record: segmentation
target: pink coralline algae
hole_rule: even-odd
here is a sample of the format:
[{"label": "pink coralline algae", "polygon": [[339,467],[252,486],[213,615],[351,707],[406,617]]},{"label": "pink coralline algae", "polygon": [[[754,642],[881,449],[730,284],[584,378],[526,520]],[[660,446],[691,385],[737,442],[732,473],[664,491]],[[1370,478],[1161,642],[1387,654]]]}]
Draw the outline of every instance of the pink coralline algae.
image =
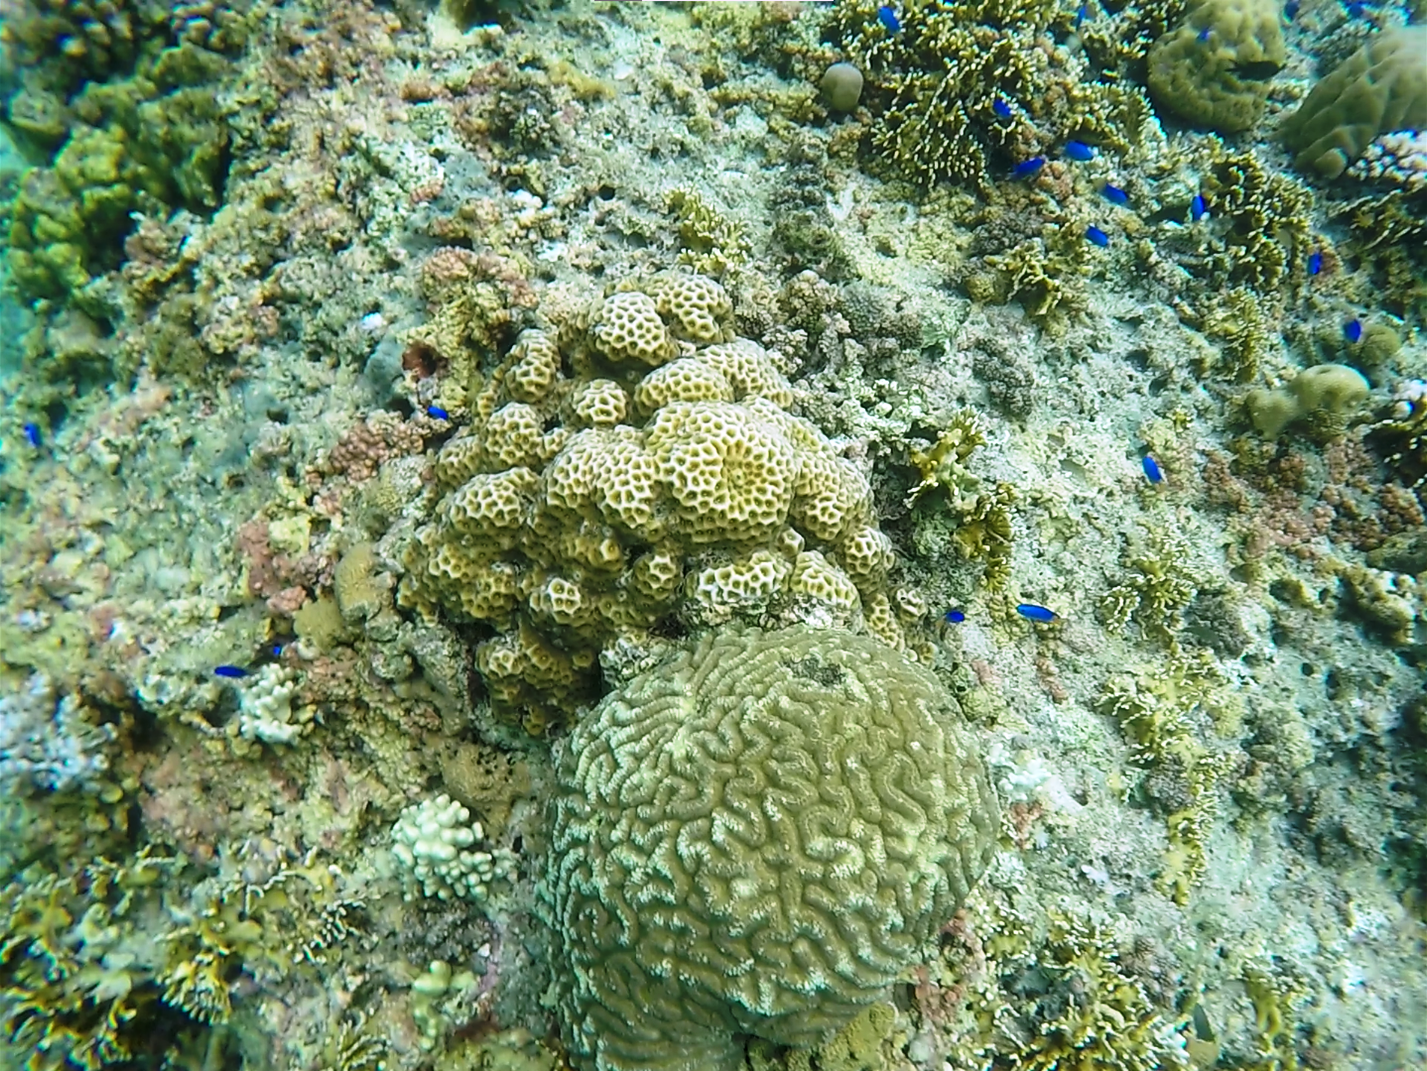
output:
[{"label": "pink coralline algae", "polygon": [[395,413],[378,411],[367,417],[364,422],[353,425],[329,452],[319,471],[309,476],[310,483],[314,474],[319,481],[322,475],[343,476],[354,482],[361,482],[372,478],[383,463],[391,458],[418,454],[423,451],[426,436],[432,429],[431,421],[419,417],[409,421]]}]

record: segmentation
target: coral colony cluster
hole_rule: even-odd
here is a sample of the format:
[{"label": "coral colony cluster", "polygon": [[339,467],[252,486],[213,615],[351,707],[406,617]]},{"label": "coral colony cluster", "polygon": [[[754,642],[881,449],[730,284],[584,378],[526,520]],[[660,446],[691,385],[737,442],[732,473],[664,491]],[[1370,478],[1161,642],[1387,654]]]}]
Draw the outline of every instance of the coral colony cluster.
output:
[{"label": "coral colony cluster", "polygon": [[1427,639],[1427,34],[1422,6],[1310,0],[1012,0],[711,4],[9,0],[0,5],[4,275],[0,321],[0,1067],[40,1071],[1210,1071],[1427,1067],[1427,708],[1421,682]]}]

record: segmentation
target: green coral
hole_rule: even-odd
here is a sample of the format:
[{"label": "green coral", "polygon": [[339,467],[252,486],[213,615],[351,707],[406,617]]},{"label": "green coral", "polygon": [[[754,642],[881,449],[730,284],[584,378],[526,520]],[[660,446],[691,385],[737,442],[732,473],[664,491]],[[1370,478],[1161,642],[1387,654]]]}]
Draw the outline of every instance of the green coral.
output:
[{"label": "green coral", "polygon": [[25,173],[10,210],[8,263],[18,290],[29,298],[75,297],[93,314],[105,311],[81,295],[93,276],[118,266],[121,242],[136,212],[162,216],[178,205],[197,211],[213,210],[220,202],[227,168],[228,133],[226,112],[218,99],[218,86],[232,67],[225,56],[195,44],[181,43],[142,56],[134,73],[123,80],[91,84],[65,106],[64,136],[49,162]]},{"label": "green coral", "polygon": [[1187,0],[1132,0],[1111,10],[1102,11],[1099,17],[1085,20],[1078,32],[1087,54],[1099,69],[1122,79],[1144,80],[1146,58],[1152,46],[1182,20],[1188,6]]},{"label": "green coral", "polygon": [[1195,573],[1189,562],[1189,546],[1183,539],[1165,530],[1151,534],[1148,545],[1129,551],[1125,557],[1126,579],[1108,592],[1101,601],[1099,614],[1108,627],[1116,631],[1125,628],[1131,620],[1135,621],[1146,635],[1170,648],[1178,646],[1175,636],[1182,623],[1182,613],[1193,600],[1197,592]]},{"label": "green coral", "polygon": [[716,211],[696,190],[678,189],[668,194],[667,209],[675,218],[681,249],[678,261],[705,275],[721,276],[750,259],[750,248],[740,223]]},{"label": "green coral", "polygon": [[0,891],[0,1030],[16,1052],[28,1052],[27,1071],[94,1071],[148,1051],[155,1032],[166,1033],[177,1044],[201,1031],[201,1024],[174,1011],[163,1002],[153,942],[141,935],[144,923],[153,924],[156,882],[184,867],[182,861],[143,853],[121,865],[101,858],[65,877],[58,874],[28,875]]},{"label": "green coral", "polygon": [[1009,580],[1012,548],[1011,507],[1015,499],[1014,486],[1003,482],[990,486],[967,468],[966,463],[985,439],[979,419],[972,410],[962,410],[953,415],[935,443],[927,450],[913,447],[909,458],[922,477],[907,498],[908,507],[919,507],[923,514],[934,508],[945,508],[951,513],[954,523],[951,541],[963,558],[985,561],[985,581],[991,588],[1000,588]]},{"label": "green coral", "polygon": [[1232,765],[1232,753],[1213,750],[1205,741],[1211,729],[1226,737],[1237,734],[1241,712],[1226,688],[1227,681],[1207,653],[1192,655],[1174,651],[1162,665],[1112,677],[1104,686],[1097,706],[1116,718],[1132,746],[1135,760],[1153,769],[1167,786],[1161,792],[1169,845],[1158,885],[1177,903],[1184,904],[1207,867],[1205,839],[1209,825],[1219,811],[1218,788]]},{"label": "green coral", "polygon": [[1227,224],[1220,249],[1208,258],[1211,277],[1231,285],[1246,285],[1259,292],[1269,292],[1284,284],[1292,267],[1305,261],[1309,244],[1313,195],[1303,184],[1268,167],[1252,150],[1234,150],[1217,143],[1202,188],[1208,210]]},{"label": "green coral", "polygon": [[1376,291],[1385,308],[1401,316],[1427,317],[1427,194],[1393,190],[1383,195],[1356,199],[1338,207],[1334,214],[1347,221],[1353,238],[1344,251],[1373,274]]},{"label": "green coral", "polygon": [[1008,1005],[1000,1014],[1027,1020],[1007,1032],[1011,1037],[1026,1038],[1014,1052],[1013,1066],[1031,1071],[1154,1071],[1170,1065],[1174,1033],[1140,986],[1121,966],[1113,935],[1092,921],[1055,911],[1051,915],[1048,935],[1036,952],[1026,983],[1030,1000],[1022,999],[1014,1012]]},{"label": "green coral", "polygon": [[1297,166],[1334,179],[1360,157],[1374,139],[1383,133],[1427,128],[1427,24],[1382,32],[1368,40],[1362,47],[1317,84],[1294,113],[1284,123],[1279,131],[1286,146],[1293,152]]},{"label": "green coral", "polygon": [[999,118],[993,109],[997,100],[1014,100],[1033,113],[1045,108],[1040,90],[1047,57],[1034,46],[1036,35],[1049,25],[1058,8],[1048,0],[983,0],[971,3],[930,0],[910,3],[899,9],[901,31],[891,35],[878,19],[878,4],[872,0],[842,0],[833,15],[832,34],[841,43],[848,59],[864,72],[868,85],[864,96],[878,116],[870,137],[871,147],[893,170],[927,186],[945,181],[989,187],[988,160],[992,154],[1010,155],[1027,138],[1037,137],[1024,118],[1010,123]]},{"label": "green coral", "polygon": [[1204,0],[1190,10],[1182,24],[1157,40],[1148,53],[1148,86],[1155,103],[1191,122],[1226,133],[1246,131],[1261,119],[1268,94],[1268,80],[1281,69],[1287,59],[1278,6],[1269,0]]},{"label": "green coral", "polygon": [[557,1003],[567,1047],[579,1068],[732,1071],[744,1067],[742,1034],[804,1049],[825,1044],[863,1009],[881,999],[930,935],[948,921],[990,858],[999,812],[982,765],[961,729],[957,705],[932,675],[879,642],[845,632],[798,627],[775,632],[728,630],[711,634],[611,694],[576,726],[557,762],[557,788],[549,811],[550,845],[543,892],[556,939]]}]

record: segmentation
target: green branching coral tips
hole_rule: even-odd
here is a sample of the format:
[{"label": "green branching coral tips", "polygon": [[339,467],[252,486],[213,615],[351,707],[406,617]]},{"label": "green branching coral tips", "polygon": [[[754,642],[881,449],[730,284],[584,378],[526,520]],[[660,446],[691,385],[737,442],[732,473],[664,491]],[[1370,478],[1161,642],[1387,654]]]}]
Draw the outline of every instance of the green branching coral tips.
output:
[{"label": "green branching coral tips", "polygon": [[580,720],[557,757],[557,785],[549,810],[550,848],[542,895],[556,939],[556,1000],[569,1056],[580,1071],[741,1071],[744,1034],[803,1049],[824,1043],[888,988],[913,961],[921,945],[949,920],[989,861],[998,825],[998,805],[956,703],[931,674],[876,640],[844,632],[797,627],[775,632],[731,630],[706,634],[698,644],[629,682]]}]

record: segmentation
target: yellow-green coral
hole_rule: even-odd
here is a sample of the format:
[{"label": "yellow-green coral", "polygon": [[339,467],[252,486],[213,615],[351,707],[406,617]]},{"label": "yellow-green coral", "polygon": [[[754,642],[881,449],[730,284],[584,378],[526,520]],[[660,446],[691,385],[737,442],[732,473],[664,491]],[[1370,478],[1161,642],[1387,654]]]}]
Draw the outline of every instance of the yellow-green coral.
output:
[{"label": "yellow-green coral", "polygon": [[869,0],[843,0],[833,15],[833,31],[850,60],[865,73],[876,118],[871,135],[871,148],[895,170],[926,186],[945,180],[984,187],[989,184],[988,156],[1012,150],[1018,136],[1025,137],[1021,121],[1005,122],[994,113],[997,100],[1016,100],[1027,110],[1038,112],[1045,106],[1038,88],[1048,60],[1034,45],[1035,35],[1049,24],[1058,8],[1045,0],[987,0],[972,4],[929,0],[899,7],[900,31],[891,35],[878,19],[878,4]]},{"label": "yellow-green coral", "polygon": [[920,505],[923,512],[933,508],[945,508],[951,513],[955,526],[951,536],[952,543],[965,559],[985,561],[985,583],[994,588],[1002,586],[1009,577],[1012,540],[1010,509],[1016,495],[1011,484],[1001,483],[989,486],[966,467],[966,462],[985,439],[978,417],[970,409],[955,413],[935,444],[928,449],[913,448],[909,458],[922,477],[906,499],[909,507]]},{"label": "yellow-green coral", "polygon": [[1279,7],[1270,0],[1200,0],[1179,27],[1158,39],[1148,53],[1148,84],[1155,103],[1192,122],[1227,134],[1247,130],[1261,118],[1268,95],[1268,79],[1283,67],[1287,56],[1281,29]]},{"label": "yellow-green coral", "polygon": [[1022,1039],[1012,1057],[1012,1066],[1037,1071],[1158,1071],[1177,1045],[1173,1026],[1163,1020],[1138,983],[1122,968],[1113,935],[1091,921],[1056,911],[1051,914],[1048,936],[1035,952],[1034,968],[1045,990],[1040,1001],[1004,1007],[999,1011],[1009,1037]]},{"label": "yellow-green coral", "polygon": [[1176,784],[1165,803],[1169,847],[1158,884],[1176,903],[1184,904],[1206,868],[1205,842],[1208,826],[1218,811],[1218,786],[1231,766],[1231,753],[1210,747],[1210,729],[1222,736],[1236,736],[1241,715],[1220,671],[1206,652],[1193,655],[1174,652],[1159,666],[1112,677],[1104,686],[1098,704],[1101,710],[1115,717],[1132,745],[1135,760],[1156,769]]},{"label": "yellow-green coral", "polygon": [[[153,908],[151,889],[164,874],[179,871],[183,862],[144,853],[120,865],[101,858],[67,877],[27,875],[0,891],[0,1028],[12,1046],[32,1054],[25,1066],[30,1071],[96,1071],[145,1051],[151,1033],[163,1014],[152,941],[136,937],[135,930],[143,925],[140,912]],[[197,1023],[179,1018],[167,1024],[176,1043],[201,1029]]]},{"label": "yellow-green coral", "polygon": [[751,254],[741,223],[714,210],[696,190],[678,189],[668,195],[667,208],[675,218],[681,249],[678,260],[698,272],[717,277],[746,262]]},{"label": "yellow-green coral", "polygon": [[951,697],[931,674],[879,642],[839,631],[797,627],[775,632],[725,630],[711,634],[615,691],[576,725],[558,761],[545,892],[556,940],[556,1003],[568,1049],[578,1068],[623,1071],[687,1068],[693,1051],[706,1071],[736,1071],[744,1066],[744,1034],[802,1048],[824,1045],[865,1007],[879,1001],[933,933],[948,921],[989,860],[998,826],[998,806]]},{"label": "yellow-green coral", "polygon": [[1230,224],[1224,234],[1222,249],[1211,256],[1209,264],[1215,277],[1232,285],[1246,285],[1260,292],[1271,291],[1285,282],[1293,265],[1301,264],[1307,256],[1312,195],[1303,184],[1266,166],[1252,150],[1234,150],[1217,143],[1211,163],[1203,181],[1204,198],[1211,213]]},{"label": "yellow-green coral", "polygon": [[1357,160],[1378,135],[1427,127],[1427,25],[1416,25],[1378,33],[1316,85],[1296,111],[1284,123],[1279,132],[1300,167],[1334,179]]},{"label": "yellow-green coral", "polygon": [[1147,635],[1169,647],[1176,646],[1175,634],[1181,623],[1181,614],[1196,595],[1195,574],[1188,561],[1189,547],[1184,540],[1168,532],[1161,531],[1151,535],[1147,545],[1127,552],[1124,563],[1127,573],[1126,579],[1106,593],[1100,604],[1101,617],[1110,629],[1122,629],[1133,619]]}]

